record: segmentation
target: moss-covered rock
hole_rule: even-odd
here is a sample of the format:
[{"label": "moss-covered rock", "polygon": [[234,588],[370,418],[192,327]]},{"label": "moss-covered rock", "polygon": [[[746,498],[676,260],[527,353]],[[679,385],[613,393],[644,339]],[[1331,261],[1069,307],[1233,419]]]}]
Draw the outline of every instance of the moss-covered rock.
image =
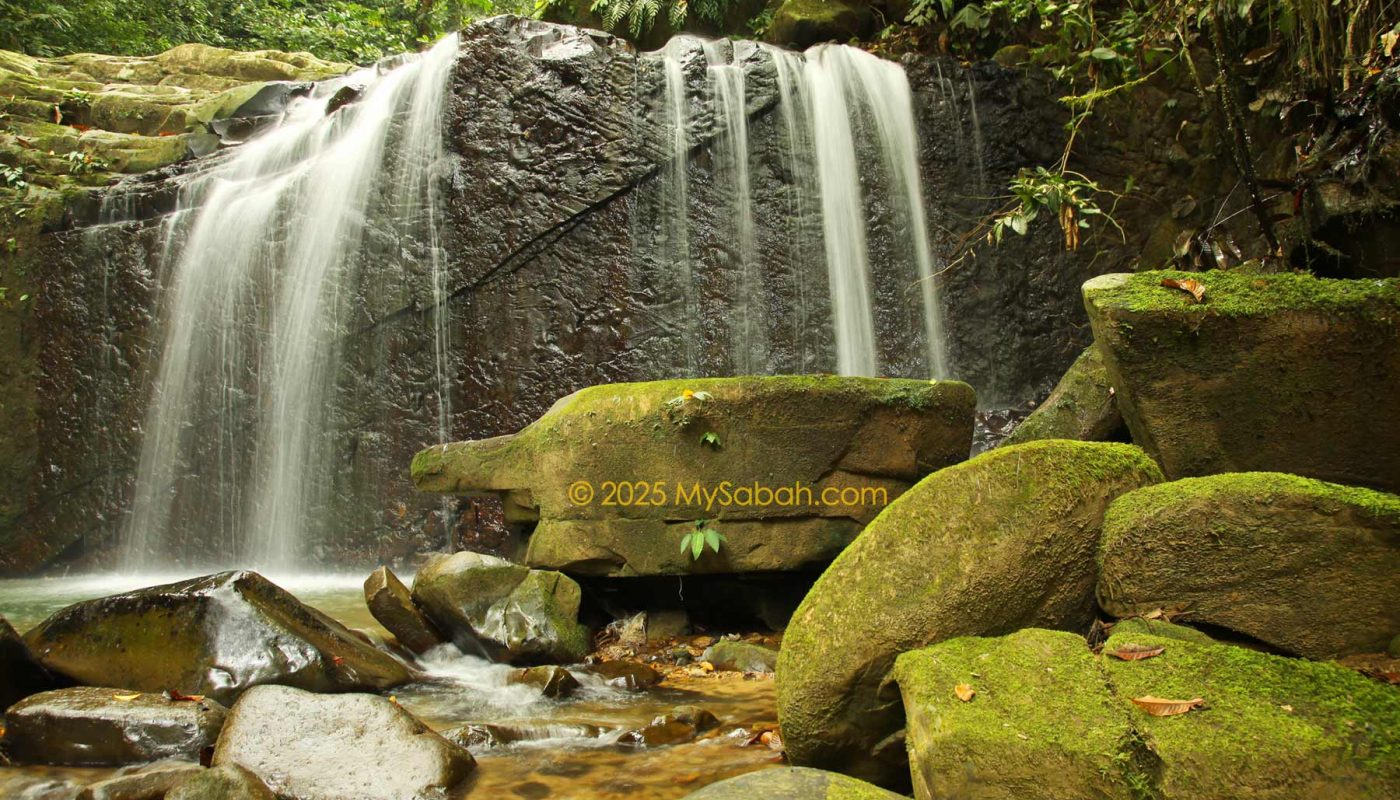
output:
[{"label": "moss-covered rock", "polygon": [[889,785],[900,783],[905,771],[903,750],[891,736],[900,728],[903,708],[887,676],[897,654],[957,636],[1000,634],[1028,626],[1071,629],[1088,628],[1093,616],[1094,561],[1104,512],[1112,497],[1161,480],[1159,469],[1143,451],[1129,445],[1052,440],[998,449],[928,477],[887,508],[819,579],[793,617],[782,644],[777,671],[778,710],[788,754],[795,764],[821,765]]},{"label": "moss-covered rock", "polygon": [[746,672],[773,672],[777,661],[778,651],[760,645],[742,641],[723,640],[707,647],[700,660],[710,662],[716,669]]},{"label": "moss-covered rock", "polygon": [[208,696],[227,704],[252,686],[273,683],[320,691],[383,690],[409,681],[412,672],[403,664],[365,642],[335,620],[308,606],[254,572],[227,572],[74,604],[54,614],[25,636],[31,650],[44,666],[58,675],[88,685],[114,685],[147,692],[175,691]]},{"label": "moss-covered rock", "polygon": [[789,47],[803,48],[822,42],[846,42],[858,36],[869,25],[870,13],[866,4],[845,2],[845,0],[784,0],[775,11],[767,37],[770,42]]},{"label": "moss-covered rock", "polygon": [[[1400,415],[1385,413],[1400,395],[1400,280],[1325,280],[1302,274],[1265,275],[1241,271],[1213,271],[1202,273],[1157,272],[1102,276],[1084,283],[1083,293],[1097,343],[1133,440],[1158,459],[1169,478],[1260,470],[1292,473],[1342,483],[1400,491]],[[1193,279],[1205,285],[1204,302],[1197,303],[1185,292],[1159,285],[1164,278]]]},{"label": "moss-covered rock", "polygon": [[686,796],[684,800],[899,800],[902,796],[873,785],[842,774],[815,769],[796,767],[784,767],[756,771],[714,783]]},{"label": "moss-covered rock", "polygon": [[1006,445],[1046,439],[1070,439],[1088,441],[1120,441],[1126,438],[1122,416],[1117,407],[1113,389],[1097,347],[1090,345],[1074,362],[1041,405],[1016,427],[1007,439]]},{"label": "moss-covered rock", "polygon": [[[682,380],[594,386],[559,400],[545,415],[515,435],[428,448],[414,458],[411,475],[420,490],[452,493],[495,492],[504,496],[509,519],[536,521],[525,558],[529,565],[577,574],[618,576],[815,569],[827,563],[888,503],[925,474],[964,459],[970,447],[975,395],[965,383],[804,376]],[[722,549],[694,560],[678,544],[704,518],[727,539]]]},{"label": "moss-covered rock", "polygon": [[1143,617],[1132,617],[1115,623],[1112,628],[1112,634],[1145,634],[1162,638],[1173,639],[1201,644],[1212,644],[1216,641],[1204,632],[1186,625],[1178,624],[1160,619],[1151,619]]},{"label": "moss-covered rock", "polygon": [[461,650],[519,663],[569,663],[581,661],[588,651],[587,629],[577,621],[582,591],[577,583],[559,572],[531,569],[500,558],[468,552],[431,558],[416,574],[412,591],[413,600],[435,626],[453,639]]},{"label": "moss-covered rock", "polygon": [[[1150,798],[1156,800],[1339,798],[1366,800],[1393,797],[1400,789],[1400,692],[1334,664],[1309,662],[1227,645],[1116,630],[1104,646],[1105,654],[1132,645],[1163,648],[1156,657],[1130,661],[1092,654],[1079,636],[1029,629],[998,639],[958,638],[900,656],[895,671],[909,716],[908,737],[918,797],[1041,798]],[[1148,697],[1202,702],[1188,713],[1164,717],[1150,715],[1132,701]],[[977,692],[969,703],[956,698],[955,687],[964,682]]]},{"label": "moss-covered rock", "polygon": [[[1121,707],[1128,708],[1137,737],[1154,758],[1145,772],[1153,796],[1165,800],[1199,800],[1313,798],[1379,799],[1400,796],[1400,691],[1333,664],[1301,661],[1223,644],[1205,645],[1139,634],[1115,634],[1105,644],[1105,652],[1129,643],[1165,647],[1163,655],[1140,661],[1101,660]],[[1204,699],[1204,707],[1180,716],[1154,717],[1130,705],[1132,698]]]},{"label": "moss-covered rock", "polygon": [[161,693],[136,693],[124,688],[73,687],[36,694],[11,707],[5,714],[4,746],[10,757],[21,763],[70,765],[118,765],[147,762],[168,758],[198,761],[202,750],[213,745],[225,721],[226,708],[213,700],[175,701]]},{"label": "moss-covered rock", "polygon": [[1400,496],[1275,473],[1242,473],[1187,479],[1146,488],[1118,498],[1108,510],[1100,554],[1099,603],[1110,613],[1123,616],[1164,608],[1181,610],[1184,619],[1222,626],[1308,658],[1330,658],[1354,653],[1383,652],[1400,625]]},{"label": "moss-covered rock", "polygon": [[[1135,799],[1130,760],[1121,757],[1133,736],[1127,709],[1112,697],[1105,677],[1082,635],[1030,628],[1001,638],[957,638],[898,656],[894,671],[906,710],[906,734],[915,794],[921,800],[954,797],[1002,798],[1016,800],[1040,797],[1061,800]],[[976,693],[966,702],[954,691],[963,684]]]}]

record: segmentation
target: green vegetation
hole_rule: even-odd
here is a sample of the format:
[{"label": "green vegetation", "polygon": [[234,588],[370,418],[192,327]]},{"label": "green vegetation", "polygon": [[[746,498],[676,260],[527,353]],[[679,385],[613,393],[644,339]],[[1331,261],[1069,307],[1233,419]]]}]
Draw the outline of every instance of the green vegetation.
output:
[{"label": "green vegetation", "polygon": [[[1112,285],[1105,282],[1085,287],[1085,298],[1096,305],[1120,309],[1132,313],[1171,311],[1204,315],[1242,316],[1265,315],[1288,309],[1328,309],[1359,308],[1375,302],[1393,312],[1400,310],[1400,279],[1368,280],[1346,280],[1324,279],[1305,273],[1263,274],[1246,270],[1213,270],[1201,273],[1166,270],[1133,274]],[[1196,303],[1186,292],[1162,286],[1162,280],[1196,280],[1205,286],[1204,302]]]},{"label": "green vegetation", "polygon": [[270,49],[289,51],[308,51],[324,58],[363,63],[394,53],[415,50],[473,19],[500,13],[526,13],[531,0],[195,0],[0,0],[0,48],[40,55],[92,52],[128,55],[150,55],[184,43],[197,42],[243,50]]},{"label": "green vegetation", "polygon": [[692,560],[699,560],[706,546],[710,547],[715,553],[719,553],[722,545],[726,540],[723,534],[710,526],[709,520],[696,520],[694,530],[682,535],[680,546],[680,552],[684,553],[689,551]]}]

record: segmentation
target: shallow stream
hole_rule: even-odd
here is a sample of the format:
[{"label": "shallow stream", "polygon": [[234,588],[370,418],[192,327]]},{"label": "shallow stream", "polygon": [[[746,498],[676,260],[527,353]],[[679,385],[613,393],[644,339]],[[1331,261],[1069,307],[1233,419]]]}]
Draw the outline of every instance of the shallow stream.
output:
[{"label": "shallow stream", "polygon": [[[711,782],[778,763],[776,754],[761,745],[743,746],[753,726],[776,723],[774,682],[728,672],[701,677],[671,678],[648,691],[628,692],[581,672],[576,673],[584,687],[573,697],[561,700],[544,699],[535,688],[506,683],[511,667],[460,654],[448,645],[425,655],[420,663],[431,679],[399,688],[392,693],[398,702],[433,728],[443,730],[467,724],[493,723],[521,731],[528,739],[502,746],[471,748],[479,767],[466,795],[493,798],[677,798]],[[23,633],[53,612],[71,603],[182,578],[186,576],[134,576],[0,580],[0,613]],[[360,576],[273,577],[274,582],[350,627],[384,633],[364,605]],[[623,731],[640,728],[679,705],[697,705],[715,714],[723,724],[717,731],[690,742],[658,747],[631,746],[617,742]],[[0,796],[47,798],[33,783],[39,777],[82,784],[105,777],[111,769],[34,767],[0,767]]]}]

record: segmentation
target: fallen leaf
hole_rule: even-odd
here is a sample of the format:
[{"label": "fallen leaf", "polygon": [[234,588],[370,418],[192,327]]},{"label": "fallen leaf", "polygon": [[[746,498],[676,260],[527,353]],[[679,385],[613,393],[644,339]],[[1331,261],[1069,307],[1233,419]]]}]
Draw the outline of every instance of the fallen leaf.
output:
[{"label": "fallen leaf", "polygon": [[1166,278],[1162,280],[1161,285],[1168,288],[1172,288],[1187,292],[1194,298],[1197,303],[1203,302],[1205,291],[1204,285],[1193,279],[1179,279]]},{"label": "fallen leaf", "polygon": [[1139,698],[1133,698],[1132,702],[1151,716],[1163,717],[1184,714],[1194,709],[1204,706],[1205,702],[1202,698],[1196,698],[1189,700],[1174,700],[1159,698],[1151,696],[1146,696]]},{"label": "fallen leaf", "polygon": [[172,701],[179,702],[201,702],[205,700],[205,695],[186,695],[176,690],[171,690],[166,693],[168,698]]},{"label": "fallen leaf", "polygon": [[767,732],[762,735],[761,740],[771,751],[781,751],[785,748],[780,734],[776,732]]},{"label": "fallen leaf", "polygon": [[344,658],[339,656],[334,656],[332,659],[333,665],[338,666],[342,665],[344,662]]},{"label": "fallen leaf", "polygon": [[52,105],[52,117],[54,124],[62,124],[62,113],[58,105]]},{"label": "fallen leaf", "polygon": [[1106,653],[1115,658],[1126,661],[1137,661],[1151,658],[1161,655],[1166,649],[1162,646],[1155,646],[1133,643],[1128,643],[1120,646],[1114,651]]},{"label": "fallen leaf", "polygon": [[963,702],[969,702],[975,697],[976,693],[974,688],[967,684],[959,684],[954,687],[954,692],[958,699]]},{"label": "fallen leaf", "polygon": [[708,661],[703,661],[699,663],[700,669],[707,673],[713,672],[715,669],[714,665]]},{"label": "fallen leaf", "polygon": [[1286,712],[1291,713],[1295,710],[1291,705],[1285,704],[1280,706],[1280,709]]},{"label": "fallen leaf", "polygon": [[122,702],[130,702],[137,699],[141,696],[139,692],[132,694],[123,694],[113,695],[113,699]]},{"label": "fallen leaf", "polygon": [[682,775],[675,778],[675,782],[682,784],[688,784],[696,781],[702,776],[698,773],[690,773],[688,774]]}]

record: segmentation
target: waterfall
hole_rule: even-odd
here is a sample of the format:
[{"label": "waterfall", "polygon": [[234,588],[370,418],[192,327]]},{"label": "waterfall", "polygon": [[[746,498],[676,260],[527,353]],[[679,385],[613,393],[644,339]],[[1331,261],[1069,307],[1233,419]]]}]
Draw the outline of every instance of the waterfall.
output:
[{"label": "waterfall", "polygon": [[[756,257],[750,119],[756,112],[747,86],[761,63],[772,70],[777,115],[782,125],[787,237],[785,262],[792,264],[798,309],[791,315],[797,351],[786,368],[809,371],[806,307],[810,292],[803,266],[818,259],[825,263],[828,304],[835,341],[833,368],[841,374],[875,376],[890,373],[882,362],[873,258],[884,281],[893,276],[918,307],[925,375],[939,377],[948,374],[936,284],[937,264],[929,242],[920,175],[912,93],[901,66],[850,46],[819,45],[800,55],[764,45],[763,60],[740,50],[747,44],[676,37],[659,54],[666,79],[667,124],[659,130],[670,155],[663,168],[665,200],[659,206],[678,215],[665,220],[669,240],[691,242],[688,165],[696,148],[709,145],[716,183],[727,187],[732,237],[724,248],[735,254],[737,281],[732,308],[726,317],[733,353],[727,369],[744,375],[785,369],[769,356],[764,280],[773,279],[772,267]],[[688,134],[681,115],[697,89],[686,89],[682,55],[698,43],[705,56],[709,81],[703,101],[714,120],[709,143]],[[682,265],[675,251],[658,254],[688,274],[702,267],[687,248]],[[809,241],[810,230],[821,230],[820,253]]]},{"label": "waterfall", "polygon": [[[441,119],[447,79],[459,44],[453,34],[422,55],[403,57],[316,86],[311,95],[293,102],[280,126],[214,158],[190,179],[166,225],[165,286],[158,317],[163,344],[144,429],[134,501],[125,539],[125,567],[143,570],[201,558],[274,570],[295,569],[325,498],[328,480],[327,415],[334,401],[338,342],[355,310],[344,289],[371,247],[379,258],[401,259],[406,265],[427,263],[437,341],[438,421],[444,439],[447,425],[445,283],[437,251],[434,189],[442,148]],[[371,223],[388,228],[367,236]]]}]

